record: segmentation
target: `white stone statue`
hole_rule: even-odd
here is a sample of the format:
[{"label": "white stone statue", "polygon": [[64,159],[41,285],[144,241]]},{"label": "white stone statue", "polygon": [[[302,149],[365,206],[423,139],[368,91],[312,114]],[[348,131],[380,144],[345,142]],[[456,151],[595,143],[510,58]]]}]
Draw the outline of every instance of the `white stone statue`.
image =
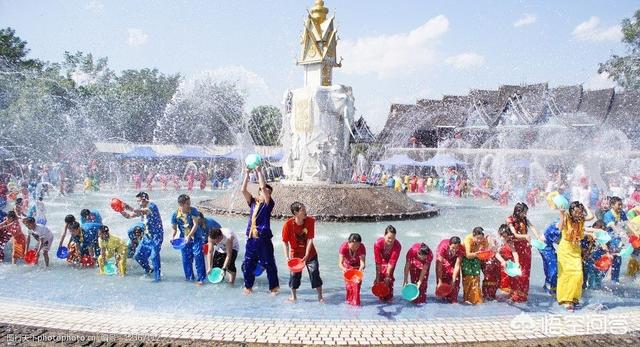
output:
[{"label": "white stone statue", "polygon": [[314,7],[309,11],[301,41],[302,53],[298,64],[305,67],[305,86],[285,93],[283,119],[283,133],[282,140],[286,156],[283,167],[287,182],[324,183],[341,183],[350,179],[351,169],[349,140],[351,136],[351,127],[354,120],[354,99],[351,87],[332,84],[332,69],[341,65],[336,61],[337,31],[334,27],[334,17],[327,18],[328,11],[321,0],[316,0]]}]

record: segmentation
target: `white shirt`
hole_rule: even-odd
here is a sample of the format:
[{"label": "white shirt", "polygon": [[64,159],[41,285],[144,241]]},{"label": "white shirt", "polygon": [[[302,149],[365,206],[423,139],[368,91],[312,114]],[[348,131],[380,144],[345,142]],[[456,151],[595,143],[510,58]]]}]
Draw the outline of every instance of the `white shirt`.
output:
[{"label": "white shirt", "polygon": [[214,248],[215,252],[222,253],[226,253],[226,245],[227,241],[231,238],[233,238],[232,249],[238,251],[239,251],[239,243],[237,235],[231,230],[227,228],[221,228],[221,230],[223,237],[221,241]]},{"label": "white shirt", "polygon": [[45,241],[49,241],[50,245],[53,240],[53,235],[51,231],[45,226],[40,224],[36,224],[36,226],[34,230],[29,230],[29,234],[33,236],[35,240],[39,241],[42,238],[44,242]]}]

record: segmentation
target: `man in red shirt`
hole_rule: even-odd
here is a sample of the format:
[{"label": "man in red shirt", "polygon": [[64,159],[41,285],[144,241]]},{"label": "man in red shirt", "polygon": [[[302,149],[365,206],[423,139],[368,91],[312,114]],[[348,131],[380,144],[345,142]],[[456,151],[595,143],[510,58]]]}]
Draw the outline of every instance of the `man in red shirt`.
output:
[{"label": "man in red shirt", "polygon": [[[300,258],[305,264],[309,274],[312,288],[317,290],[318,295],[318,300],[323,304],[322,285],[323,283],[320,277],[317,253],[313,243],[313,239],[315,234],[315,218],[307,216],[306,208],[301,202],[294,202],[291,206],[292,217],[285,221],[282,232],[282,238],[284,245],[285,256],[287,261],[293,258]],[[297,300],[296,292],[300,285],[302,273],[300,272],[295,273],[291,272],[289,282],[292,293],[289,300],[293,302]]]}]

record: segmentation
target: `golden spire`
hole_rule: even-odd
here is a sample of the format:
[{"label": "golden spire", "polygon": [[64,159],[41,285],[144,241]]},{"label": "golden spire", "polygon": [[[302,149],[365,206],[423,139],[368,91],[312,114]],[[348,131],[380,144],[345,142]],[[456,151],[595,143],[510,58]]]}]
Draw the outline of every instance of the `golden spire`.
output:
[{"label": "golden spire", "polygon": [[322,0],[315,0],[314,6],[310,9],[311,17],[315,25],[319,27],[321,23],[323,23],[326,19],[328,12],[328,8],[324,7],[324,1]]}]

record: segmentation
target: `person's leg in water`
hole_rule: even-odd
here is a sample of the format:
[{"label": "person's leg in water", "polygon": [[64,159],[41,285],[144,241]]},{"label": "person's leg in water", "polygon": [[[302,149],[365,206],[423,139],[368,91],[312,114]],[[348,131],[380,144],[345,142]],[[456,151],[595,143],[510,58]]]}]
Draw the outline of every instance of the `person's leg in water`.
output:
[{"label": "person's leg in water", "polygon": [[289,301],[292,302],[296,302],[297,298],[296,292],[299,287],[301,283],[302,272],[296,272],[298,273],[290,272],[289,282],[289,286],[291,290],[291,296],[289,297]]},{"label": "person's leg in water", "polygon": [[259,242],[257,238],[249,238],[246,244],[245,255],[244,260],[242,266],[242,270],[244,278],[244,294],[251,294],[255,279],[255,270],[258,263],[259,258],[259,254],[258,252],[259,248],[258,243]]},{"label": "person's leg in water", "polygon": [[195,279],[198,285],[203,285],[206,278],[206,268],[205,266],[204,255],[202,251],[202,242],[193,240],[192,252],[193,258],[195,263],[196,275]]},{"label": "person's leg in water", "polygon": [[320,303],[324,303],[322,288],[323,282],[320,276],[319,267],[318,257],[316,256],[306,262],[306,267],[308,271],[311,283],[312,289],[316,289],[318,300]]},{"label": "person's leg in water", "polygon": [[[277,269],[275,261],[273,242],[269,239],[259,239],[258,244],[260,245],[258,249],[258,253],[260,262],[266,270],[269,283],[269,289],[271,293],[275,295],[279,292],[279,281],[277,273]],[[254,268],[255,271],[255,265]]]},{"label": "person's leg in water", "polygon": [[161,261],[160,254],[162,242],[162,238],[160,238],[153,241],[152,249],[150,257],[151,263],[153,268],[153,272],[154,280],[157,282],[161,280]]},{"label": "person's leg in water", "polygon": [[193,245],[194,241],[192,240],[185,245],[181,250],[182,264],[185,277],[185,281],[194,281],[195,277],[193,271],[193,262],[194,258],[193,253]]},{"label": "person's leg in water", "polygon": [[133,257],[138,263],[142,268],[147,275],[151,275],[152,269],[149,263],[149,259],[152,252],[152,248],[148,244],[143,241],[138,246],[135,252]]}]

